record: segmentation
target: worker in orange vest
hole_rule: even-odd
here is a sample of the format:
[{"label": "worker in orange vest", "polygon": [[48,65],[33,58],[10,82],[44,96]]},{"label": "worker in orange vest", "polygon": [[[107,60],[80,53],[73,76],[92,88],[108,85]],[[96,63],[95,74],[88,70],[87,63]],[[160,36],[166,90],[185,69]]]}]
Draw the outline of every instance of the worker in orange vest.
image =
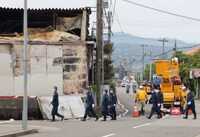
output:
[{"label": "worker in orange vest", "polygon": [[139,88],[136,93],[135,102],[135,103],[139,103],[141,108],[140,111],[140,112],[143,116],[145,113],[145,106],[148,100],[148,96],[143,86],[139,86]]}]

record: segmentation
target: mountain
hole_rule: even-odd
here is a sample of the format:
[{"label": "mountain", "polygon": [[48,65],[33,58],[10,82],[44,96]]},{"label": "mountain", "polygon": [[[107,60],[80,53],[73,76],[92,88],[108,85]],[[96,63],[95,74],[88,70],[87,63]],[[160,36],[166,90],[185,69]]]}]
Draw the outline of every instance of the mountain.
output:
[{"label": "mountain", "polygon": [[[162,42],[159,41],[159,37],[158,39],[150,38],[146,38],[135,36],[125,33],[114,33],[112,40],[114,44],[114,50],[112,58],[113,58],[114,64],[116,66],[118,66],[120,63],[127,67],[127,69],[136,70],[134,71],[139,71],[141,70],[143,53],[143,49],[141,45],[147,45],[149,46],[145,46],[144,50],[145,56],[145,64],[149,63],[153,59],[161,57],[162,56],[156,56],[162,54],[162,48],[163,50]],[[169,41],[165,43],[164,51],[167,52],[164,56],[167,57],[171,56],[173,52],[173,48],[175,47],[175,40],[171,39],[166,39]],[[178,49],[182,47],[189,47],[193,45],[185,42],[178,40],[176,40],[177,49]]]},{"label": "mountain", "polygon": [[185,51],[184,53],[188,55],[193,55],[199,52],[200,50],[200,44],[196,45],[194,45],[194,47],[189,50]]}]

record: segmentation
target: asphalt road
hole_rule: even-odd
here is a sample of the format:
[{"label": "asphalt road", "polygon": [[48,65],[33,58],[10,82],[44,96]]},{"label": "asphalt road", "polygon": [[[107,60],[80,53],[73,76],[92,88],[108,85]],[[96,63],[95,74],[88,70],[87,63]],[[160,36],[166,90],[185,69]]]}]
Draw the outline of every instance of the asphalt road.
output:
[{"label": "asphalt road", "polygon": [[[134,137],[132,136],[139,137],[200,137],[200,123],[200,119],[193,120],[191,115],[188,120],[182,119],[182,116],[171,116],[167,115],[162,119],[151,118],[153,119],[149,120],[146,117],[132,118],[129,113],[126,117],[118,118],[118,121],[111,121],[109,120],[105,122],[99,121],[95,122],[94,119],[89,120],[85,122],[78,120],[68,120],[63,122],[57,121],[59,122],[39,121],[30,121],[29,123],[32,128],[36,128],[40,129],[40,133],[27,136],[30,137]],[[122,103],[131,111],[133,104],[132,95],[127,95],[124,88],[118,88],[118,94],[120,102]],[[200,103],[197,101],[197,108],[200,108]]]}]

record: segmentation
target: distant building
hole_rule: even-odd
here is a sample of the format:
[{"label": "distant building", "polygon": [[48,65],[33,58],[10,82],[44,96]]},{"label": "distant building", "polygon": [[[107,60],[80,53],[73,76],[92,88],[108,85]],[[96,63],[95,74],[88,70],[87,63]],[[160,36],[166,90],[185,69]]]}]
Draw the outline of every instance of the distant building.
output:
[{"label": "distant building", "polygon": [[[94,42],[90,41],[89,30],[89,16],[91,13],[91,8],[81,8],[79,9],[28,9],[28,16],[29,40],[28,66],[29,80],[29,95],[38,96],[51,95],[53,86],[57,85],[61,94],[83,93],[84,89],[88,86],[88,84],[93,82],[94,74],[94,63],[93,59],[94,49]],[[0,74],[1,89],[0,87],[1,96],[22,95],[23,87],[23,64],[22,55],[23,35],[23,9],[0,8]]]}]

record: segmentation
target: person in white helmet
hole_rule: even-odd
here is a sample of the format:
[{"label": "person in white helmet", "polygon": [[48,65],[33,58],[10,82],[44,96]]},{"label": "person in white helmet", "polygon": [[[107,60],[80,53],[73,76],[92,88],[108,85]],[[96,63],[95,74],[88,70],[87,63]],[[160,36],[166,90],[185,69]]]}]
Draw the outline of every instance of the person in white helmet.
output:
[{"label": "person in white helmet", "polygon": [[148,100],[148,96],[143,86],[141,86],[143,85],[139,86],[139,88],[136,93],[135,103],[139,103],[140,105],[140,109],[141,107],[140,112],[143,116],[145,113],[145,105]]}]

